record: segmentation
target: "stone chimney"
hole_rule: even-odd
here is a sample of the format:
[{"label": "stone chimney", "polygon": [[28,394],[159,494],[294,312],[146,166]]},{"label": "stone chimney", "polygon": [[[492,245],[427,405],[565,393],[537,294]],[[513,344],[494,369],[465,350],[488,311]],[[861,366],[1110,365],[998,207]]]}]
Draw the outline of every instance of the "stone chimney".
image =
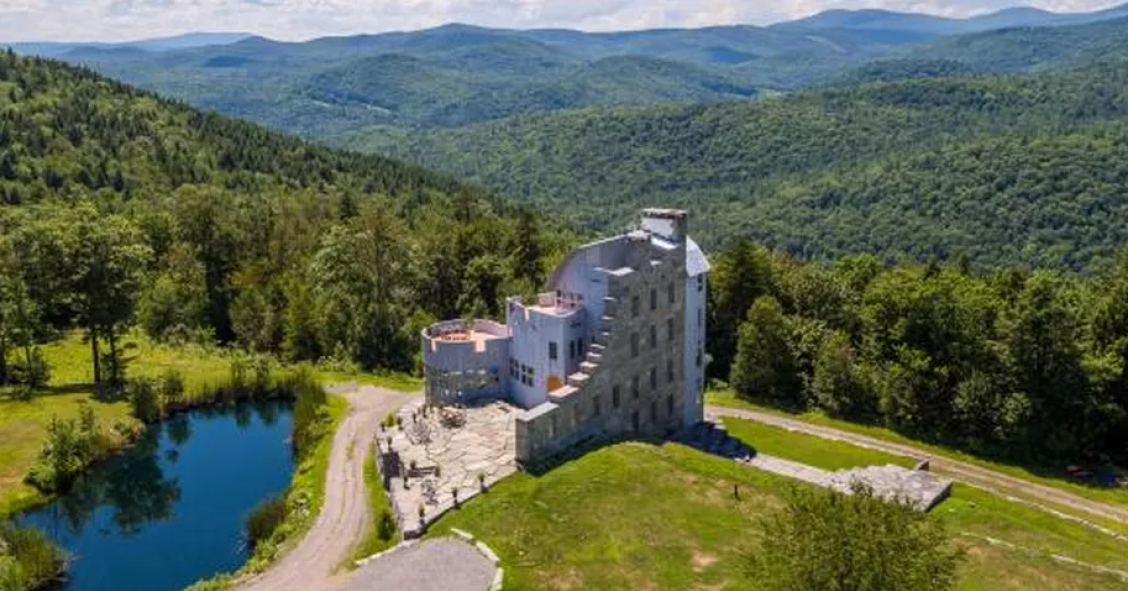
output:
[{"label": "stone chimney", "polygon": [[669,209],[649,208],[642,211],[642,218],[641,229],[654,235],[677,244],[684,244],[687,235],[688,225],[688,212],[678,209]]}]

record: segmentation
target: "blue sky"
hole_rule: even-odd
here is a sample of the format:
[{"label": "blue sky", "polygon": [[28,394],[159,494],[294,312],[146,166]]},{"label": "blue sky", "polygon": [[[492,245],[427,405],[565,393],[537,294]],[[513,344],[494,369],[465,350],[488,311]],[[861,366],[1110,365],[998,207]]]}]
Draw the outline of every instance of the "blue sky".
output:
[{"label": "blue sky", "polygon": [[[1015,5],[1013,0],[371,0],[0,0],[0,41],[51,40],[76,41],[115,41],[167,35],[191,31],[247,31],[279,39],[297,40],[320,36],[425,28],[455,21],[498,27],[563,27],[587,30],[615,30],[661,27],[689,27],[720,24],[763,24],[800,17],[831,8],[881,8],[956,16],[966,16]],[[1030,4],[1056,11],[1080,11],[1098,9],[1118,4],[1107,0],[1035,0]]]}]

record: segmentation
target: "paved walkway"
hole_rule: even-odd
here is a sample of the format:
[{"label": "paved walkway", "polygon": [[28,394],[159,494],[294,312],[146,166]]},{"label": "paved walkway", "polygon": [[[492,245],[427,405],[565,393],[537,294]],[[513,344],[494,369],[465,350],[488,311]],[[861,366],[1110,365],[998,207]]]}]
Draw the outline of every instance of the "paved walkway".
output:
[{"label": "paved walkway", "polygon": [[[453,507],[458,503],[464,503],[480,493],[483,482],[488,487],[518,470],[515,458],[515,408],[507,404],[495,402],[459,410],[449,409],[442,411],[431,409],[424,415],[422,399],[410,402],[398,411],[403,428],[382,429],[377,438],[382,455],[388,453],[388,439],[391,439],[391,457],[382,464],[393,504],[404,535],[409,538],[419,535],[425,527]],[[442,412],[456,413],[463,424],[443,424]],[[421,506],[425,511],[421,520],[418,511]]]},{"label": "paved walkway", "polygon": [[490,588],[497,570],[494,564],[473,547],[465,542],[452,538],[441,538],[427,541],[389,553],[359,568],[337,590],[345,591],[484,591]]},{"label": "paved walkway", "polygon": [[[1063,518],[1079,521],[1088,526],[1124,540],[1120,534],[1028,499],[1032,498],[1124,524],[1128,524],[1128,508],[1089,499],[1057,488],[1036,483],[972,464],[936,455],[911,445],[887,442],[882,440],[830,427],[816,425],[799,420],[764,412],[710,405],[706,409],[707,418],[716,418],[728,416],[750,420],[832,440],[848,442],[858,446],[903,456],[930,459],[931,471],[957,481],[966,483],[1003,497],[1048,511]],[[1026,499],[1014,498],[1015,494],[1023,495]]]}]

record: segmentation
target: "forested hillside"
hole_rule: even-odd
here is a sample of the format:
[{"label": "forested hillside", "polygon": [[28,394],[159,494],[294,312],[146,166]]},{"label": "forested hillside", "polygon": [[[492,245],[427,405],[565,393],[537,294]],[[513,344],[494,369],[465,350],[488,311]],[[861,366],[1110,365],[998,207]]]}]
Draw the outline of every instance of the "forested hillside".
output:
[{"label": "forested hillside", "polygon": [[84,329],[95,345],[110,349],[106,367],[116,372],[121,335],[137,323],[157,340],[217,340],[293,360],[333,359],[370,368],[412,369],[417,328],[435,317],[451,317],[461,311],[495,314],[500,293],[532,291],[540,279],[542,259],[552,254],[553,234],[539,230],[534,216],[507,209],[481,192],[416,168],[382,158],[330,151],[217,115],[208,115],[59,63],[0,54],[0,328],[0,382],[23,375],[35,364],[34,345],[72,326]]},{"label": "forested hillside", "polygon": [[741,396],[793,409],[816,409],[849,420],[888,426],[919,439],[953,445],[981,456],[1001,457],[1036,467],[1056,466],[1051,474],[1058,475],[1062,465],[1128,462],[1128,248],[1107,271],[1088,278],[1065,272],[1003,269],[977,274],[962,260],[947,264],[907,264],[889,268],[870,256],[847,257],[830,264],[808,263],[744,242],[715,255],[710,279],[709,372],[729,382]]},{"label": "forested hillside", "polygon": [[1070,71],[1013,77],[962,77],[908,80],[815,91],[751,103],[708,106],[592,109],[549,116],[526,117],[381,141],[361,132],[347,145],[391,153],[484,185],[521,201],[550,207],[582,228],[600,230],[625,224],[639,205],[660,203],[690,208],[698,220],[696,231],[713,247],[735,237],[748,237],[805,257],[821,258],[868,251],[884,258],[968,255],[974,263],[1080,268],[1108,259],[1124,241],[1128,210],[1128,68],[1119,62]]}]

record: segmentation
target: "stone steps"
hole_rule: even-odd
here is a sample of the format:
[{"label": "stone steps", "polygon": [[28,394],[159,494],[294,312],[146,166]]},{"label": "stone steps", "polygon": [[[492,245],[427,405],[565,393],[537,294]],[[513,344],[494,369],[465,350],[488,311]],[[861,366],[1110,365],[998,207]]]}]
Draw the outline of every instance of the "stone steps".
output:
[{"label": "stone steps", "polygon": [[595,372],[598,367],[598,364],[588,361],[584,361],[579,364],[580,371],[589,375]]},{"label": "stone steps", "polygon": [[589,351],[586,355],[585,359],[589,362],[597,364],[601,363],[602,359],[602,355],[593,351]]},{"label": "stone steps", "polygon": [[567,376],[566,382],[570,386],[577,388],[581,388],[590,380],[591,376],[588,374],[582,372],[578,372]]}]

